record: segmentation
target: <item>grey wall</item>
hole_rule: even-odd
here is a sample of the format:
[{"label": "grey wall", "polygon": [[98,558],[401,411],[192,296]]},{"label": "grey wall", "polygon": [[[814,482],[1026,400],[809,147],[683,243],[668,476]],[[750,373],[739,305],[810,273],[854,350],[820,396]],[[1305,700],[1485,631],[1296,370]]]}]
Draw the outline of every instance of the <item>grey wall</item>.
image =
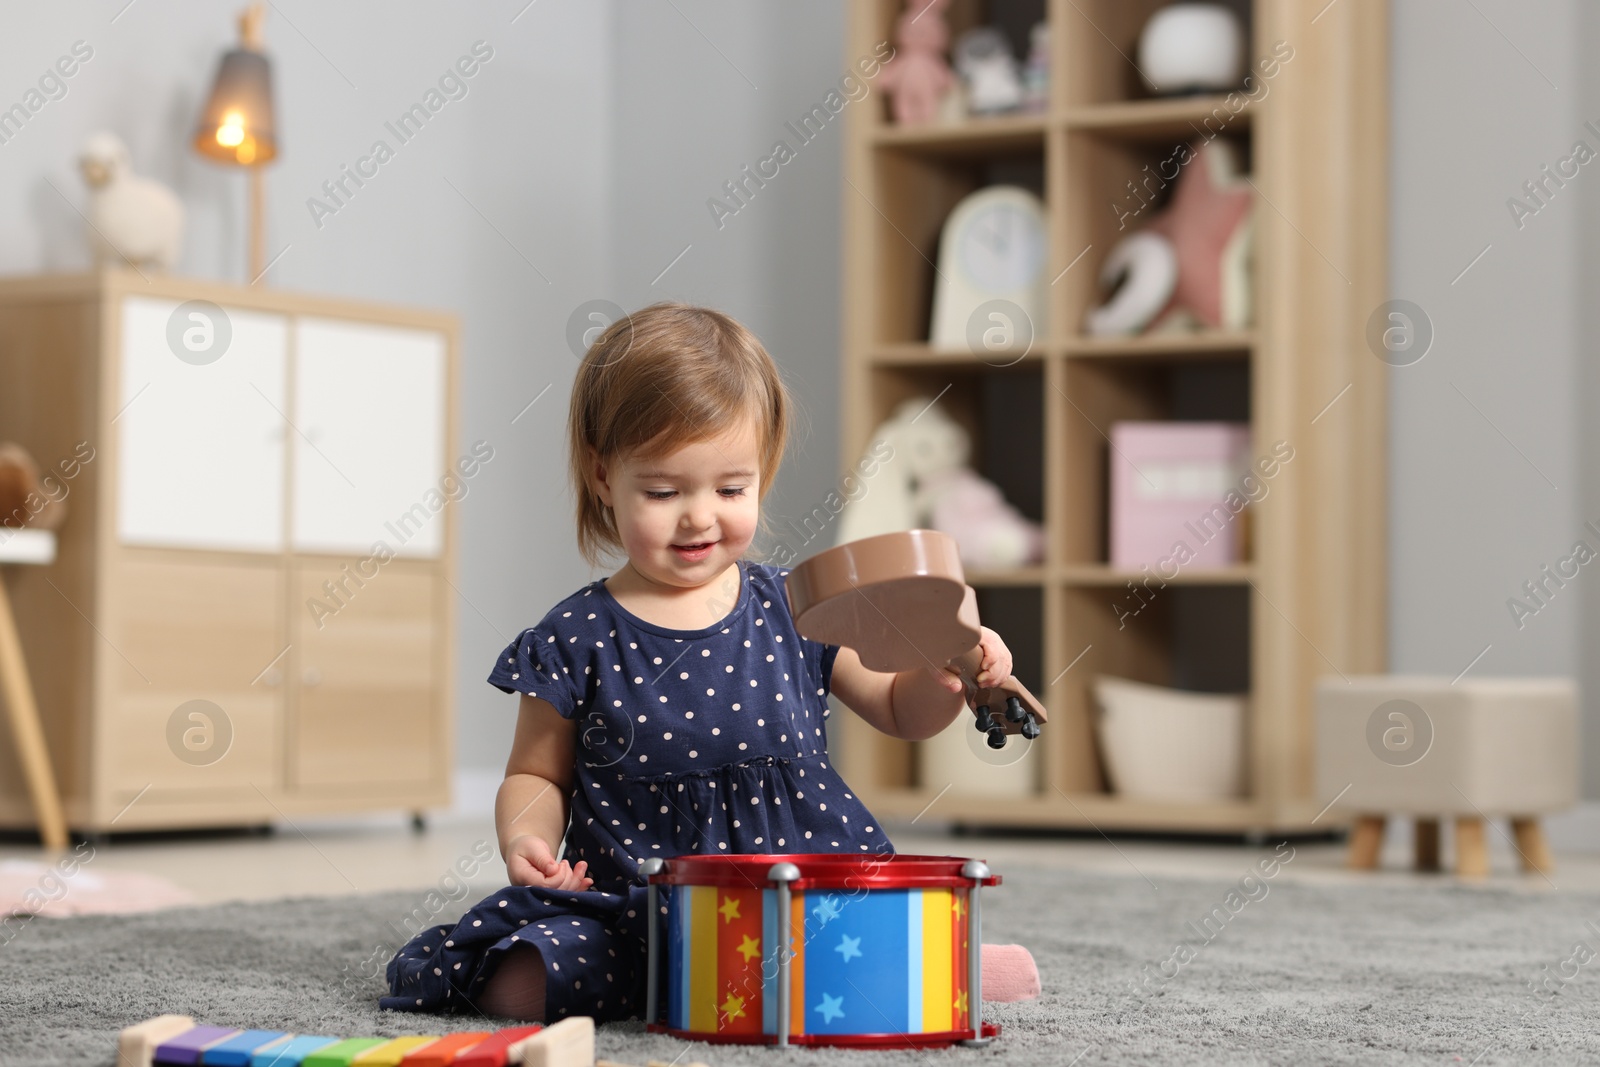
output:
[{"label": "grey wall", "polygon": [[[1580,394],[1578,312],[1596,275],[1578,273],[1580,208],[1600,179],[1587,168],[1518,229],[1506,202],[1583,137],[1600,150],[1600,139],[1581,126],[1600,111],[1580,108],[1579,47],[1596,36],[1581,33],[1579,4],[1565,0],[1476,0],[1475,6],[1402,0],[1393,4],[1391,210],[1391,293],[1425,309],[1436,331],[1433,347],[1420,363],[1391,372],[1390,629],[1393,669],[1457,675],[1475,660],[1471,674],[1570,674],[1579,670],[1580,608],[1600,598],[1600,582],[1588,567],[1538,606],[1520,588],[1569,552],[1580,537],[1600,551],[1600,537],[1582,530],[1584,520],[1600,517],[1599,496],[1584,497],[1580,482],[1579,405],[1592,406],[1595,393]],[[1589,748],[1589,795],[1600,795],[1600,750]],[[1517,624],[1506,602],[1519,596],[1538,611]],[[1600,722],[1591,715],[1589,735],[1600,734]]]},{"label": "grey wall", "polygon": [[[830,127],[719,229],[705,201],[786,133],[783,123],[818,103],[843,72],[843,2],[754,4],[720,0],[424,4],[280,2],[267,15],[287,152],[269,175],[273,250],[291,246],[270,277],[279,286],[456,309],[465,323],[464,443],[487,438],[497,450],[463,506],[459,763],[492,770],[504,760],[513,705],[480,681],[498,646],[595,573],[576,557],[562,462],[564,408],[575,362],[563,339],[569,314],[583,301],[603,297],[629,308],[667,297],[713,304],[744,320],[769,344],[805,412],[769,507],[776,526],[821,502],[836,471],[840,132]],[[1600,580],[1586,568],[1518,630],[1505,602],[1572,547],[1587,519],[1600,520],[1600,441],[1586,414],[1600,394],[1600,376],[1579,348],[1600,324],[1589,290],[1600,275],[1600,169],[1586,168],[1518,230],[1505,201],[1566,153],[1600,111],[1600,86],[1579,60],[1584,43],[1600,40],[1600,11],[1574,0],[1393,0],[1392,294],[1423,306],[1437,333],[1427,358],[1393,373],[1391,511],[1391,665],[1456,675],[1487,647],[1473,673],[1572,673],[1600,694],[1593,638],[1600,632]],[[88,40],[96,55],[0,154],[0,271],[30,271],[85,263],[80,220],[48,181],[81,207],[84,191],[69,162],[87,132],[110,127],[130,141],[138,168],[174,184],[191,212],[184,273],[240,278],[242,179],[197,160],[186,148],[187,130],[221,46],[233,37],[231,5],[171,0],[110,1],[85,8],[38,4],[10,14],[0,45],[0,102],[9,105],[73,40]],[[304,203],[479,38],[496,49],[485,69],[341,211],[316,228]],[[1600,795],[1600,721],[1589,728],[1590,793]]]}]

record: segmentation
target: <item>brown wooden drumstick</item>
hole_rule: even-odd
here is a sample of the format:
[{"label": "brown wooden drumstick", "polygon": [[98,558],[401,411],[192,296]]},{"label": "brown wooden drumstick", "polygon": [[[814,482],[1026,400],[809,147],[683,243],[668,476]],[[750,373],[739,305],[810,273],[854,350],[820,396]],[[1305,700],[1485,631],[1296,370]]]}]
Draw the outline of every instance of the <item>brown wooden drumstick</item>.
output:
[{"label": "brown wooden drumstick", "polygon": [[956,543],[948,535],[932,530],[908,530],[862,539],[824,551],[793,567],[785,584],[798,631],[809,639],[854,648],[865,667],[882,672],[953,666],[961,673],[966,700],[993,747],[1002,747],[1009,732],[1034,738],[1048,717],[1044,706],[1012,675],[991,686],[979,687],[976,680],[983,659],[975,591],[965,583]]}]

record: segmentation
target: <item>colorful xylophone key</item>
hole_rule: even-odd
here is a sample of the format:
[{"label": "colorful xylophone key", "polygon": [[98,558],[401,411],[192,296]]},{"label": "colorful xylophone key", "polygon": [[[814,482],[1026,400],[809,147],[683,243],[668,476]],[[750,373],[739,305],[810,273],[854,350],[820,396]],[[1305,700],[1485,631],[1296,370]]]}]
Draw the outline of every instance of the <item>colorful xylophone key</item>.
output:
[{"label": "colorful xylophone key", "polygon": [[594,1067],[593,1020],[584,1017],[569,1019],[548,1028],[536,1025],[507,1028],[496,1032],[468,1032],[442,1036],[418,1035],[394,1038],[340,1038],[196,1025],[191,1017],[167,1014],[125,1029],[119,1037],[117,1067],[514,1067]]}]

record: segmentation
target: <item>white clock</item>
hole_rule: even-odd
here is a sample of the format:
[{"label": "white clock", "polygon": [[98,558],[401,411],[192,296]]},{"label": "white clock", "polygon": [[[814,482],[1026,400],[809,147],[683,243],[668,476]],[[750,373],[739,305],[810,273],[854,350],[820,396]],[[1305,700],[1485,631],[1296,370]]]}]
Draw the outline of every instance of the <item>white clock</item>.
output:
[{"label": "white clock", "polygon": [[991,355],[1012,361],[1045,334],[1045,274],[1048,249],[1043,202],[1033,193],[1017,186],[999,185],[979,189],[959,202],[943,225],[929,342],[937,349],[969,351],[991,363]]}]

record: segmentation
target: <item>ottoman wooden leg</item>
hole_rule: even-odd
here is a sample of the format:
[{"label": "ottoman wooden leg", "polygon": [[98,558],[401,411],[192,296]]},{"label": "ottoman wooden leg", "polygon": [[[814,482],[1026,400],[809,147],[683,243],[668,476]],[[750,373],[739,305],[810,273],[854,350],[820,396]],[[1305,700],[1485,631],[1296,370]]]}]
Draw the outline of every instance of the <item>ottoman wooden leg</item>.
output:
[{"label": "ottoman wooden leg", "polygon": [[1489,874],[1489,859],[1484,821],[1478,816],[1456,818],[1456,874],[1464,878],[1480,878]]},{"label": "ottoman wooden leg", "polygon": [[1540,822],[1535,816],[1511,819],[1515,842],[1520,854],[1522,869],[1527,872],[1548,873],[1553,870],[1553,860]]},{"label": "ottoman wooden leg", "polygon": [[1416,818],[1414,825],[1414,850],[1416,870],[1424,872],[1436,872],[1440,870],[1440,824],[1437,818]]},{"label": "ottoman wooden leg", "polygon": [[1351,832],[1349,849],[1348,864],[1350,868],[1368,870],[1377,868],[1385,829],[1385,816],[1363,815],[1357,817]]}]

